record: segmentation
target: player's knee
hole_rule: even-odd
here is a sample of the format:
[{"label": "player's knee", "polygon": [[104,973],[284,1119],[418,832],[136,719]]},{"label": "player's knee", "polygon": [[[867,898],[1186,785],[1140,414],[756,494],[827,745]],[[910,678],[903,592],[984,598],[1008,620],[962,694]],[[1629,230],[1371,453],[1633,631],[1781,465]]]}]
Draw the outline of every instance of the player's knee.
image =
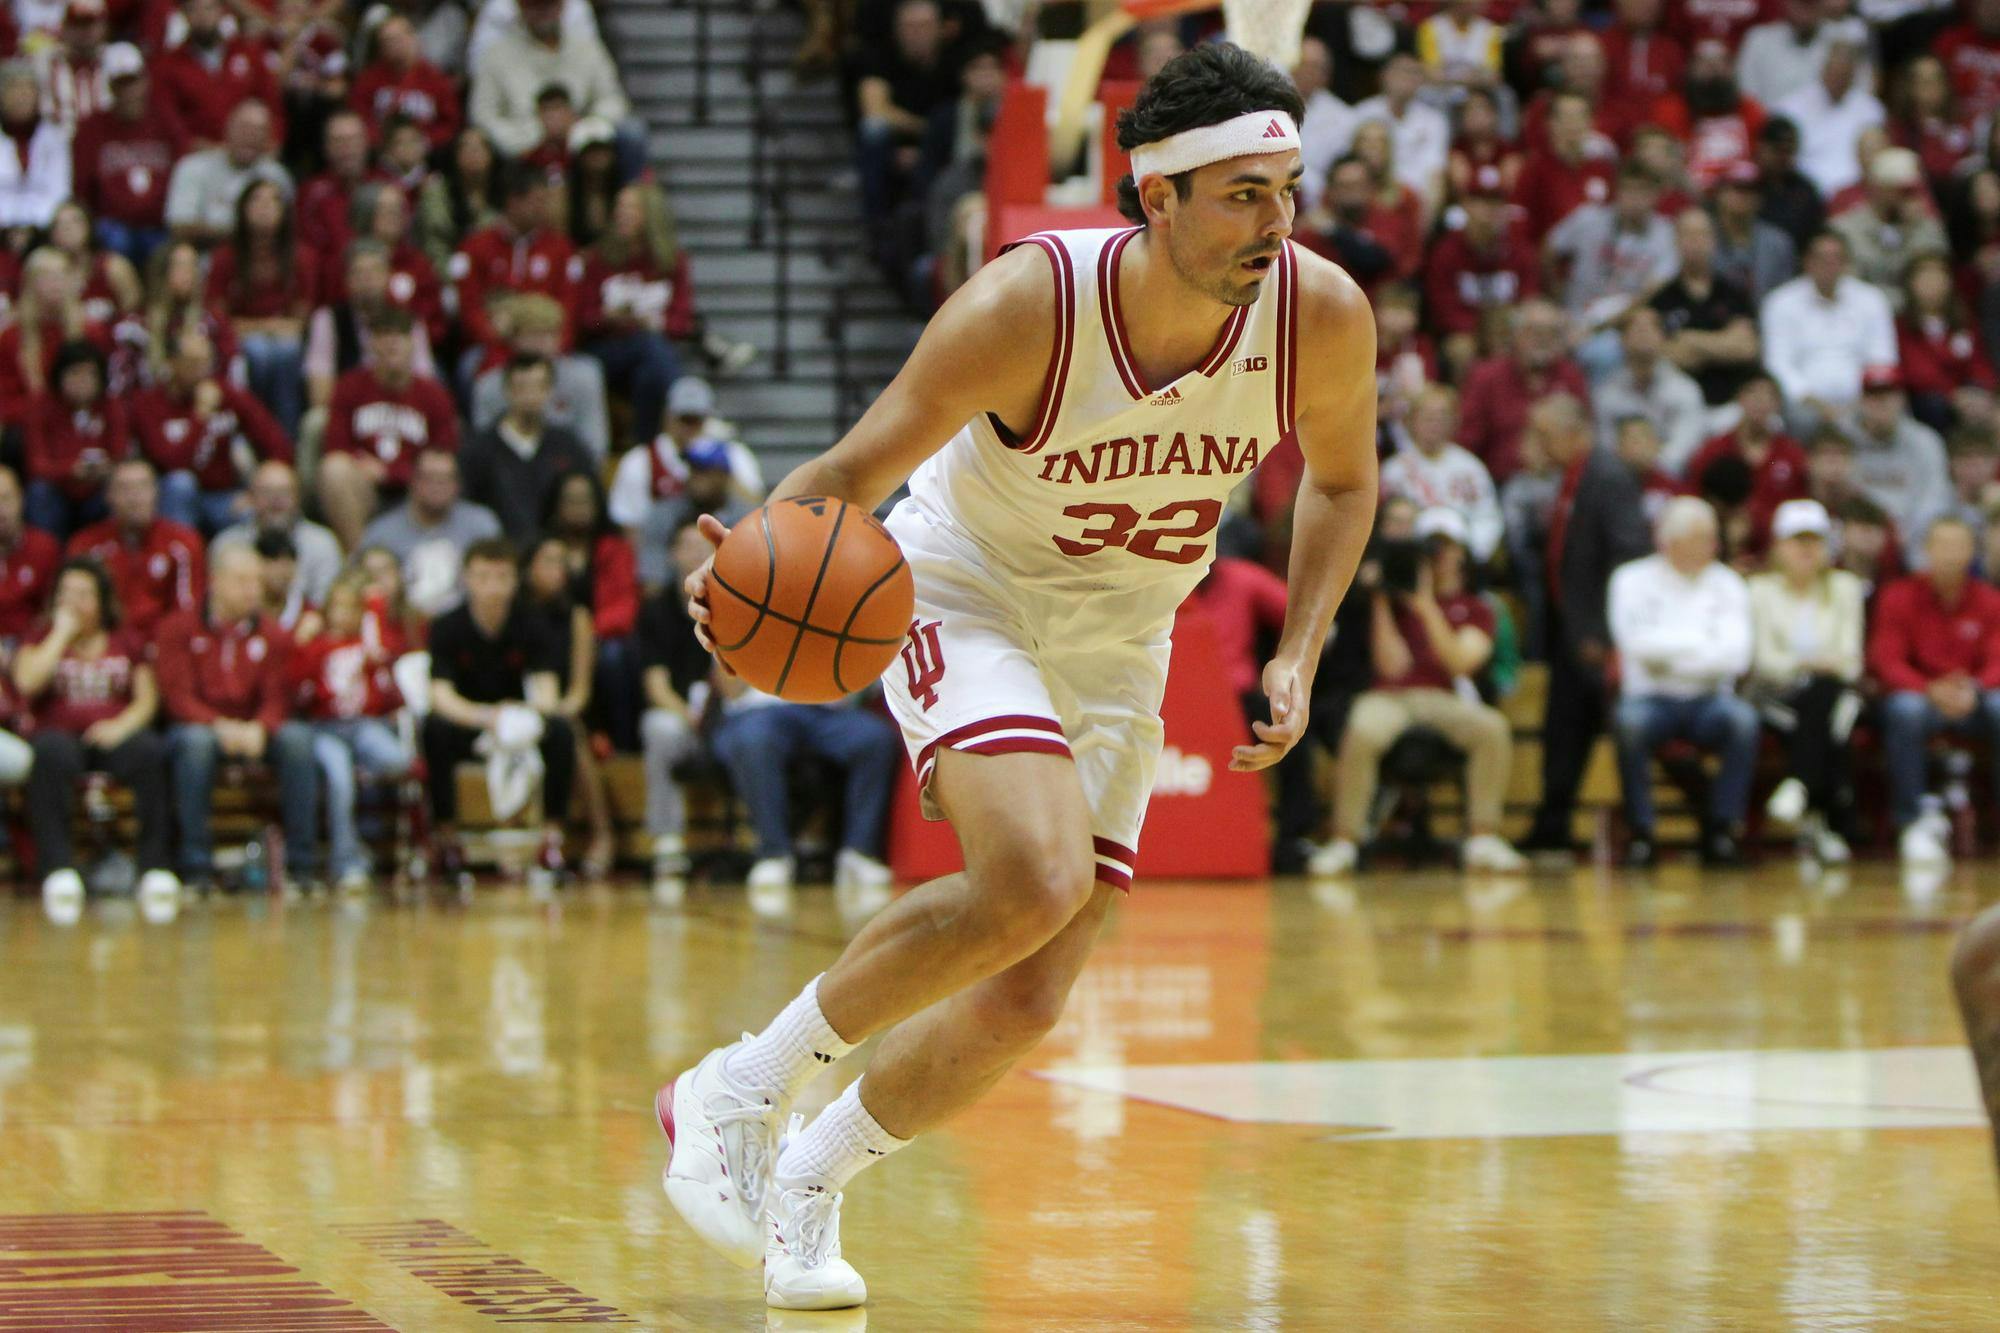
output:
[{"label": "player's knee", "polygon": [[999,930],[1011,943],[1036,946],[1057,934],[1089,900],[1094,888],[1094,863],[1082,848],[1073,851],[1054,845],[1013,846],[998,864],[984,866],[975,876],[989,892],[1000,919]]},{"label": "player's knee", "polygon": [[1955,948],[1951,964],[1952,978],[1961,1006],[1970,1018],[1976,1014],[1989,1022],[2000,1022],[2000,906],[1989,909],[1970,923],[1961,935]]}]

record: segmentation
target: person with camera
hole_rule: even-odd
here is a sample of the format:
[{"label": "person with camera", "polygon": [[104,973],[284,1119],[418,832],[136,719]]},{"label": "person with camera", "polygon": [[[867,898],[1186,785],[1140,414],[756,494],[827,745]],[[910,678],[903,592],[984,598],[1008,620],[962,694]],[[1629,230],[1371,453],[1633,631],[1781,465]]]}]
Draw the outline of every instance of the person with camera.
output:
[{"label": "person with camera", "polygon": [[1646,869],[1657,861],[1650,771],[1654,753],[1666,741],[1680,738],[1719,755],[1722,766],[1710,789],[1701,850],[1706,866],[1740,866],[1739,840],[1761,735],[1757,710],[1733,690],[1752,663],[1751,595],[1743,578],[1717,559],[1720,537],[1715,511],[1705,500],[1681,496],[1668,503],[1655,527],[1658,554],[1623,565],[1611,576],[1608,609],[1611,637],[1619,655],[1620,693],[1613,717],[1624,807],[1630,833],[1626,864]]},{"label": "person with camera", "polygon": [[1354,701],[1339,748],[1336,838],[1312,861],[1315,874],[1338,875],[1354,869],[1366,833],[1381,760],[1403,735],[1419,726],[1432,728],[1465,754],[1469,836],[1460,853],[1466,870],[1519,873],[1527,861],[1499,835],[1511,758],[1511,729],[1504,715],[1481,700],[1469,680],[1487,667],[1492,655],[1496,622],[1491,606],[1465,586],[1470,536],[1465,518],[1453,508],[1434,507],[1419,514],[1412,542],[1384,542],[1379,546],[1380,584],[1371,597],[1370,640],[1375,669],[1374,687]]}]

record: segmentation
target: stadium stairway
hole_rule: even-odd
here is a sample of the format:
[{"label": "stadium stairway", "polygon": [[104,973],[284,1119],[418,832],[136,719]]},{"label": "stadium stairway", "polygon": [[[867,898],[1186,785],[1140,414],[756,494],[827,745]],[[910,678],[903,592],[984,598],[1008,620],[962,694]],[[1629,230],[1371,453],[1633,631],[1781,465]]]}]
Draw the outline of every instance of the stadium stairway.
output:
[{"label": "stadium stairway", "polygon": [[801,18],[786,8],[729,0],[601,0],[599,20],[636,112],[648,125],[650,156],[665,182],[693,268],[698,306],[714,329],[757,346],[761,358],[736,376],[716,379],[721,409],[758,453],[771,480],[838,437],[896,372],[922,326],[908,315],[869,261],[837,80],[795,81],[788,62],[802,35]]}]

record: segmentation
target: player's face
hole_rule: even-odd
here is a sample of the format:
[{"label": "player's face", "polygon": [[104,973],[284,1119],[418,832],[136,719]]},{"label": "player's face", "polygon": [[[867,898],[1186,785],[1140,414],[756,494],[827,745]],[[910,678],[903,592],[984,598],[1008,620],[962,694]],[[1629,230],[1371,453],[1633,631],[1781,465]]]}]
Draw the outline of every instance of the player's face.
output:
[{"label": "player's face", "polygon": [[1193,288],[1224,304],[1242,306],[1254,303],[1294,222],[1302,164],[1298,151],[1231,158],[1194,171],[1189,195],[1184,199],[1169,185],[1165,190],[1167,252],[1179,276]]}]

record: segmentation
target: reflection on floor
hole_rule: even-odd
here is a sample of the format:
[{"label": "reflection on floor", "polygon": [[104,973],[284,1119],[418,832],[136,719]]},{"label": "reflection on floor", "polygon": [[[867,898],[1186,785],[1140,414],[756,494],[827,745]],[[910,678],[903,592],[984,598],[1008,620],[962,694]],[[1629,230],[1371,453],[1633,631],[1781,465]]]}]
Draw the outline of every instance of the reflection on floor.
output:
[{"label": "reflection on floor", "polygon": [[[2000,1328],[2000,1201],[1943,974],[1953,928],[1994,891],[1985,866],[1912,891],[1882,869],[1808,883],[1786,864],[1743,875],[1545,876],[1520,884],[1392,874],[1348,885],[1142,886],[1120,912],[1046,1048],[963,1119],[855,1181],[843,1237],[876,1296],[866,1313],[766,1317],[755,1282],[691,1242],[657,1189],[664,1148],[646,1112],[657,1080],[771,1012],[835,955],[859,918],[809,889],[781,919],[758,920],[734,893],[698,891],[667,907],[636,890],[580,889],[549,904],[493,892],[469,908],[227,901],[196,905],[162,926],[113,901],[60,928],[26,904],[0,907],[0,1328],[451,1329],[494,1328],[1021,1330],[1231,1329]],[[810,1090],[811,1111],[865,1067],[866,1050]]]}]

